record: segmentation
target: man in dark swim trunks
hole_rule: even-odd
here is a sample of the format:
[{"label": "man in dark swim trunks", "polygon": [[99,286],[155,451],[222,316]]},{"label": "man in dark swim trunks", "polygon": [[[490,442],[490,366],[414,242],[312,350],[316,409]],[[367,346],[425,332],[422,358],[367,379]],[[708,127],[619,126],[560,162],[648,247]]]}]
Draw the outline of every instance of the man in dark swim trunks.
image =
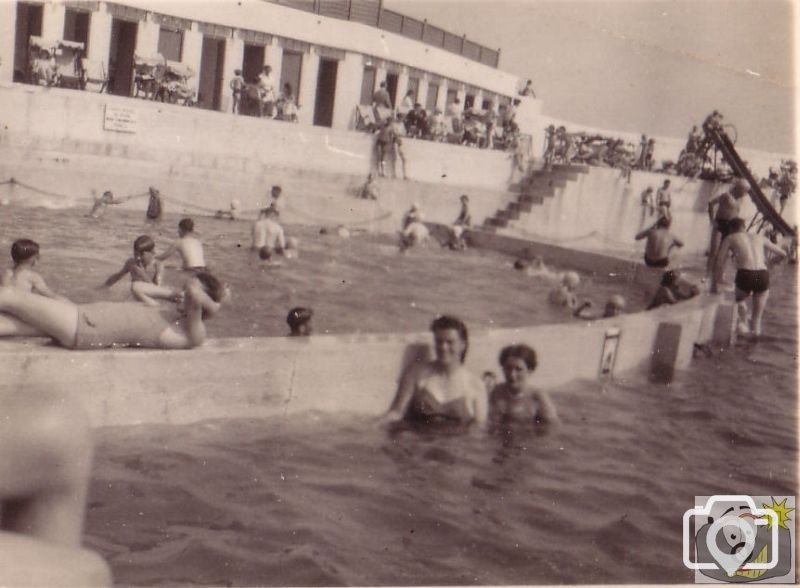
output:
[{"label": "man in dark swim trunks", "polygon": [[715,257],[722,241],[731,231],[730,225],[732,220],[738,218],[742,198],[749,193],[749,185],[745,180],[740,178],[735,181],[730,191],[723,193],[711,198],[708,203],[708,212],[712,227],[712,234],[707,267],[709,275],[713,271],[715,264]]},{"label": "man in dark swim trunks", "polygon": [[678,239],[670,232],[671,220],[667,217],[662,216],[657,222],[650,227],[638,233],[635,237],[636,240],[647,239],[644,257],[645,264],[649,267],[660,268],[668,267],[669,263],[669,252],[674,247],[683,247],[683,242]]},{"label": "man in dark swim trunks", "polygon": [[761,321],[769,294],[770,278],[765,259],[765,251],[771,251],[781,257],[786,256],[785,251],[759,234],[746,232],[744,219],[736,218],[730,222],[730,234],[722,241],[712,276],[711,292],[716,294],[718,282],[722,277],[729,253],[733,254],[737,267],[735,282],[735,295],[741,318],[746,317],[746,299],[752,295],[753,299],[749,331],[757,338],[761,333]]}]

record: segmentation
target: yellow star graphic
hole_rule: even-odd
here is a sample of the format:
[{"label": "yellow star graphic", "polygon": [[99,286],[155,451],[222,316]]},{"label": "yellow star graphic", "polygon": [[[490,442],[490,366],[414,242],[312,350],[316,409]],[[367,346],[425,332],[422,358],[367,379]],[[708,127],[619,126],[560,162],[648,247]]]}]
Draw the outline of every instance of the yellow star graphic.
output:
[{"label": "yellow star graphic", "polygon": [[[775,512],[778,518],[778,523],[780,528],[788,529],[786,523],[789,519],[789,513],[795,510],[794,508],[790,508],[786,505],[787,497],[780,503],[776,502],[775,498],[771,496],[772,504],[762,504],[762,508],[771,510]],[[773,518],[768,516],[767,521],[768,528],[771,529]]]}]

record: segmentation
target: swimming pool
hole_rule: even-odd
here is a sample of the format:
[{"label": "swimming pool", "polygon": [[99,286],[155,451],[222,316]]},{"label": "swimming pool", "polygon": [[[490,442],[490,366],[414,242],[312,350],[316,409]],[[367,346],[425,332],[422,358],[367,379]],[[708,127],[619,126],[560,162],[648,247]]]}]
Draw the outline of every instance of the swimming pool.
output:
[{"label": "swimming pool", "polygon": [[369,420],[349,414],[307,413],[286,418],[212,421],[186,426],[113,427],[99,430],[94,478],[89,499],[87,545],[98,550],[110,561],[117,583],[137,585],[391,585],[692,582],[692,576],[681,560],[681,516],[698,495],[747,493],[773,495],[797,493],[796,280],[791,270],[780,275],[764,321],[767,341],[736,346],[710,358],[701,357],[669,387],[628,379],[604,386],[579,381],[552,394],[564,422],[557,428],[540,434],[522,431],[512,438],[484,438],[479,435],[387,434]]},{"label": "swimming pool", "polygon": [[[425,332],[433,316],[446,312],[462,317],[471,329],[480,329],[554,323],[571,320],[569,314],[546,303],[550,284],[511,269],[512,258],[492,251],[474,250],[455,252],[432,245],[400,254],[394,236],[358,233],[345,240],[335,234],[319,235],[319,227],[287,226],[287,234],[300,238],[300,256],[275,267],[265,264],[250,252],[250,222],[195,217],[197,231],[204,242],[208,267],[232,285],[233,299],[207,326],[211,337],[281,336],[287,334],[286,314],[293,306],[310,306],[315,310],[314,325],[317,334]],[[42,248],[39,270],[53,289],[76,301],[124,300],[129,297],[129,280],[125,277],[110,291],[96,291],[97,287],[131,255],[135,237],[147,233],[155,239],[159,253],[175,239],[178,216],[172,214],[156,225],[144,223],[144,214],[110,208],[102,219],[88,219],[83,210],[4,207],[0,219],[0,268],[10,266],[9,248],[15,238],[27,237],[38,241]],[[578,293],[592,298],[600,309],[610,294],[624,292],[631,311],[646,307],[645,292],[617,278],[585,276]],[[183,277],[176,258],[168,261],[166,283],[178,285]]]}]

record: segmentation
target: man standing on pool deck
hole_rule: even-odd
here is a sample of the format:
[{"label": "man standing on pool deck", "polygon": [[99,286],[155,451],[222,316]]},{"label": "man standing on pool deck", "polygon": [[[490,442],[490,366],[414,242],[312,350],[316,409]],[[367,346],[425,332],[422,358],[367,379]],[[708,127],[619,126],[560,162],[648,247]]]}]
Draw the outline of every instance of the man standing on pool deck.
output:
[{"label": "man standing on pool deck", "polygon": [[712,235],[707,267],[709,275],[714,271],[716,254],[722,240],[731,232],[730,223],[739,216],[741,200],[749,192],[749,187],[746,181],[740,178],[735,181],[731,190],[711,198],[708,203],[708,212],[712,227]]},{"label": "man standing on pool deck", "polygon": [[668,178],[657,191],[656,196],[656,205],[660,216],[665,217],[671,220],[671,204],[670,181]]},{"label": "man standing on pool deck", "polygon": [[765,259],[765,251],[769,250],[782,257],[786,255],[785,251],[757,233],[746,233],[744,219],[736,218],[729,223],[730,231],[728,236],[723,240],[718,253],[712,278],[711,293],[717,293],[717,283],[721,279],[729,253],[733,254],[737,267],[735,282],[735,299],[741,310],[745,308],[744,302],[752,293],[753,297],[750,330],[756,338],[761,334],[761,322],[769,292],[770,278]]},{"label": "man standing on pool deck", "polygon": [[667,216],[661,216],[657,222],[650,227],[638,233],[635,237],[636,240],[647,239],[644,257],[645,264],[649,267],[658,268],[665,268],[669,266],[669,252],[674,247],[683,247],[683,242],[676,238],[670,231],[671,221]]},{"label": "man standing on pool deck", "polygon": [[178,231],[179,239],[174,243],[163,253],[155,257],[159,261],[164,261],[175,253],[179,253],[182,259],[184,271],[193,272],[204,270],[206,265],[202,243],[194,232],[194,224],[192,218],[182,218],[178,225]]}]

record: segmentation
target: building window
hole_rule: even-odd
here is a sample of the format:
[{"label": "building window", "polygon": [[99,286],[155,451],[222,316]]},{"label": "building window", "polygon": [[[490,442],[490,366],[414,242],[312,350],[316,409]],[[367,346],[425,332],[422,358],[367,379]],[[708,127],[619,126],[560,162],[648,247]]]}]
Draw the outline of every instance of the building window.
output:
[{"label": "building window", "polygon": [[167,29],[162,27],[160,30],[158,44],[158,52],[167,60],[180,62],[182,58],[183,32]]},{"label": "building window", "polygon": [[298,102],[300,93],[300,85],[302,69],[302,63],[303,53],[284,49],[282,61],[280,83],[282,92],[286,84],[289,84],[296,103]]},{"label": "building window", "polygon": [[84,56],[88,50],[89,30],[91,13],[83,11],[69,9],[65,9],[64,40],[83,43],[84,45]]},{"label": "building window", "polygon": [[458,92],[455,88],[449,88],[447,89],[445,105],[448,106],[456,101]]},{"label": "building window", "polygon": [[465,97],[464,106],[465,109],[473,107],[475,102],[475,96],[471,94],[467,94]]}]

